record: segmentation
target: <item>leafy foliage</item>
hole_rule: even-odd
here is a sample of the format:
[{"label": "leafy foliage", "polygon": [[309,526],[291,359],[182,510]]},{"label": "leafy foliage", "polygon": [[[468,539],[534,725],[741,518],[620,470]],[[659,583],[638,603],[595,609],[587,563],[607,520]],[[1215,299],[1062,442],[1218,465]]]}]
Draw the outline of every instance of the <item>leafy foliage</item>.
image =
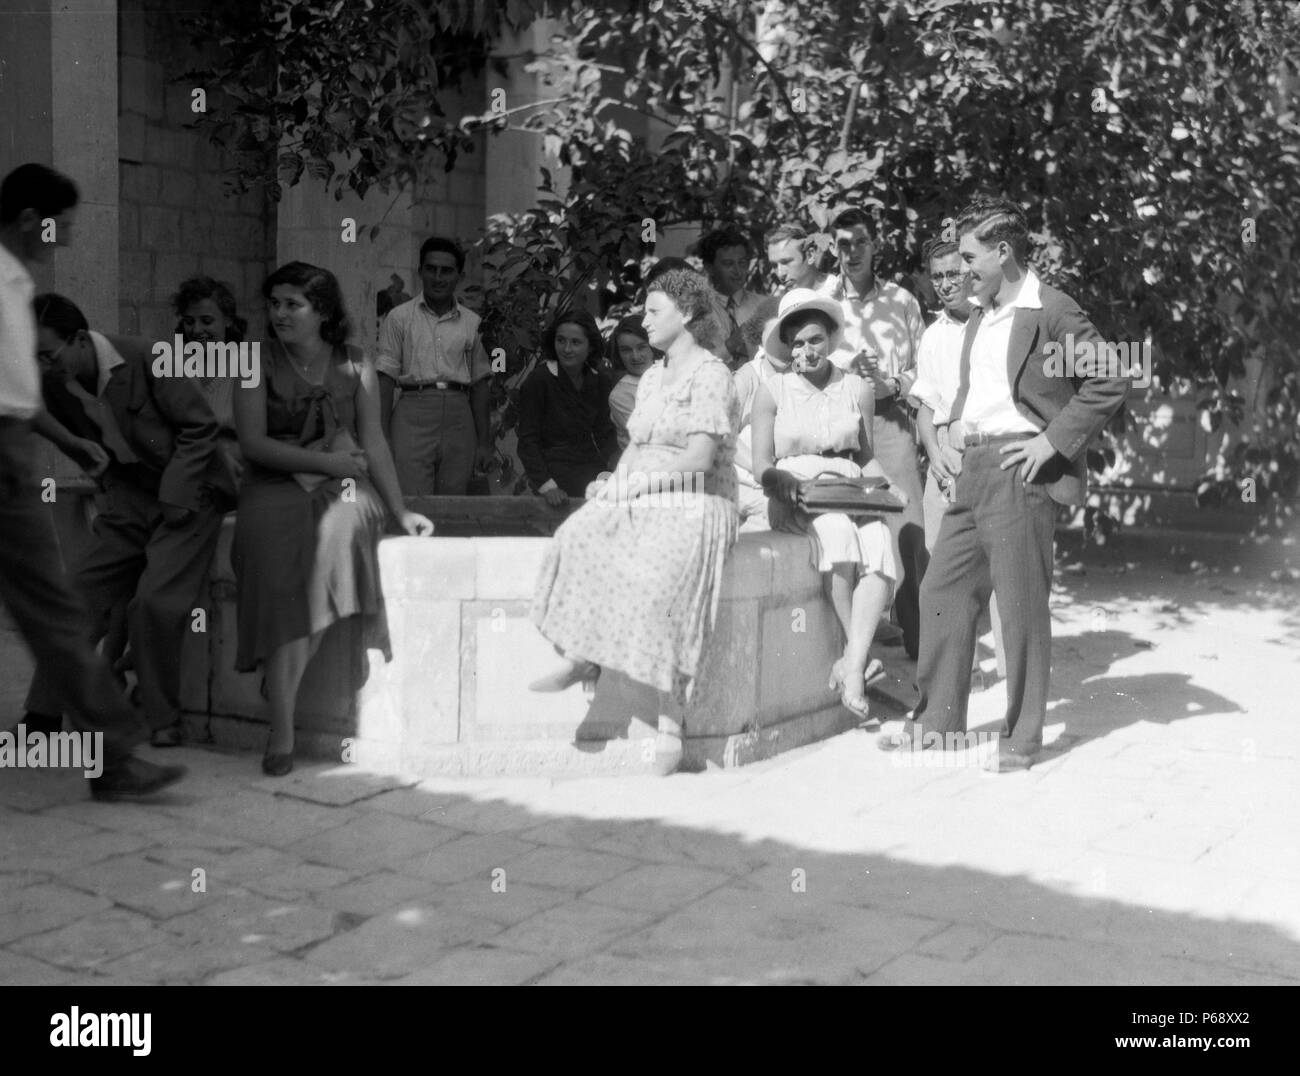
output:
[{"label": "leafy foliage", "polygon": [[[537,132],[569,173],[567,186],[543,175],[536,209],[493,219],[483,241],[487,318],[516,366],[555,307],[619,287],[649,249],[641,224],[736,222],[756,236],[777,221],[794,217],[820,225],[845,202],[874,207],[881,229],[878,269],[887,274],[912,269],[918,248],[975,192],[1001,192],[1029,208],[1038,271],[1076,297],[1112,339],[1151,339],[1160,384],[1186,379],[1197,386],[1209,429],[1241,409],[1226,387],[1253,356],[1273,373],[1267,425],[1227,466],[1260,476],[1260,502],[1295,495],[1298,477],[1295,340],[1300,331],[1295,205],[1300,168],[1300,8],[1283,0],[1243,0],[1239,3],[1009,0],[976,4],[937,0],[518,0],[510,3],[376,0],[364,6],[278,2],[263,6],[276,15],[222,33],[230,56],[215,72],[236,103],[220,120],[256,143],[287,138],[279,179],[292,184],[307,170],[358,191],[453,163],[471,131],[511,128]],[[562,17],[566,29],[534,64],[552,90],[546,103],[451,120],[437,106],[438,93],[484,63],[492,35],[542,12]]]}]

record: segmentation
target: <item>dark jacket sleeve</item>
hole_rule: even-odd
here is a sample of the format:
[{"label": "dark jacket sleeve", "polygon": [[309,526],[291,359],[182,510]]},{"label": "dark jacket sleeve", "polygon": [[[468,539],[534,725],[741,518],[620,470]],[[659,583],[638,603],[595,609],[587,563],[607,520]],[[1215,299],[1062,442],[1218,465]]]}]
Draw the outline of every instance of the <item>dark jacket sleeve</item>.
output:
[{"label": "dark jacket sleeve", "polygon": [[[1073,397],[1048,425],[1044,433],[1057,452],[1072,462],[1079,458],[1126,398],[1129,386],[1127,379],[1118,377],[1087,376],[1076,379],[1076,388]],[[1103,338],[1072,298],[1056,291],[1044,312],[1050,339],[1063,343],[1071,333],[1076,344],[1085,341],[1093,345],[1094,354],[1100,355]]]},{"label": "dark jacket sleeve", "polygon": [[140,364],[135,375],[145,378],[152,399],[161,419],[170,427],[173,443],[172,455],[161,476],[158,499],[165,504],[196,510],[204,506],[204,484],[209,479],[220,428],[218,422],[201,388],[186,377],[154,377],[151,354],[147,341],[110,337],[111,341],[125,357],[134,352],[131,358]]},{"label": "dark jacket sleeve", "polygon": [[541,379],[546,373],[540,364],[524,382],[520,389],[518,403],[517,449],[519,458],[529,481],[535,491],[551,477],[542,452],[541,441],[546,409],[546,387]]},{"label": "dark jacket sleeve", "polygon": [[597,412],[597,419],[594,434],[595,440],[607,468],[613,470],[621,451],[618,439],[618,430],[614,422],[609,405],[609,398],[614,384],[609,375],[602,372],[600,376],[600,406]]}]

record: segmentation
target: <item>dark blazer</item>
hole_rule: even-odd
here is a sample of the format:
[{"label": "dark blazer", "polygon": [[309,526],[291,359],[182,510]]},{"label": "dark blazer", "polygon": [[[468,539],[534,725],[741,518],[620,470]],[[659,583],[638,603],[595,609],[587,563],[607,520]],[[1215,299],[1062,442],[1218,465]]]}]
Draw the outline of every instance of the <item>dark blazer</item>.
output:
[{"label": "dark blazer", "polygon": [[553,372],[548,362],[540,362],[521,386],[518,401],[518,457],[532,486],[537,489],[552,477],[550,464],[599,464],[602,469],[611,469],[619,454],[616,429],[609,411],[608,398],[613,386],[609,375],[590,366],[585,370],[583,390],[579,392],[557,366]]},{"label": "dark blazer", "polygon": [[[196,510],[210,502],[210,486],[218,476],[216,453],[219,425],[200,386],[184,377],[155,378],[152,369],[153,356],[150,342],[139,337],[105,336],[125,361],[113,371],[103,395],[123,436],[139,462],[125,464],[113,459],[107,477],[136,485],[165,504]],[[45,380],[45,403],[52,416],[74,433],[103,443],[97,428],[87,416],[79,400],[61,384]]]},{"label": "dark blazer", "polygon": [[[1056,289],[1040,282],[1041,309],[1015,309],[1007,356],[1008,376],[1016,409],[1045,434],[1057,453],[1040,471],[1036,481],[1045,483],[1053,500],[1066,505],[1082,505],[1087,487],[1086,448],[1124,401],[1130,384],[1126,378],[1047,376],[1048,345],[1055,342],[1064,350],[1067,334],[1077,343],[1087,341],[1095,345],[1103,339],[1073,299]],[[962,370],[969,371],[972,343],[983,312],[976,305],[966,326],[961,357]]]}]

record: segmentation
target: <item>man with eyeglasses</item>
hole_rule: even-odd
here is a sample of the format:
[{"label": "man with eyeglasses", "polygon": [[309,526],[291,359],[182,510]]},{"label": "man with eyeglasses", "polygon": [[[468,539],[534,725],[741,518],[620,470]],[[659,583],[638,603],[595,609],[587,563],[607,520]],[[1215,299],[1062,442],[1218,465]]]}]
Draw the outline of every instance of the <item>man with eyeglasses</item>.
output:
[{"label": "man with eyeglasses", "polygon": [[921,476],[907,399],[915,377],[917,349],[925,326],[920,306],[910,291],[875,275],[876,227],[871,215],[861,208],[849,208],[835,215],[829,227],[840,272],[828,278],[821,292],[842,304],[845,346],[832,355],[832,361],[873,381],[877,409],[872,422],[873,452],[891,483],[905,492],[909,502],[904,512],[891,514],[887,520],[895,543],[895,560],[901,572],[893,609],[908,657],[917,658],[920,632],[919,588],[926,562]]},{"label": "man with eyeglasses", "polygon": [[89,779],[93,797],[103,800],[138,799],[153,795],[185,776],[184,766],[157,766],[136,757],[132,750],[149,732],[119,690],[105,661],[92,647],[85,634],[86,610],[70,589],[59,560],[55,530],[35,464],[37,449],[32,426],[42,409],[35,320],[31,306],[35,288],[28,267],[49,259],[54,245],[68,243],[79,194],[71,179],[41,164],[26,164],[12,171],[0,184],[0,598],[39,664],[58,671],[52,686],[76,731],[102,735],[103,773]]}]

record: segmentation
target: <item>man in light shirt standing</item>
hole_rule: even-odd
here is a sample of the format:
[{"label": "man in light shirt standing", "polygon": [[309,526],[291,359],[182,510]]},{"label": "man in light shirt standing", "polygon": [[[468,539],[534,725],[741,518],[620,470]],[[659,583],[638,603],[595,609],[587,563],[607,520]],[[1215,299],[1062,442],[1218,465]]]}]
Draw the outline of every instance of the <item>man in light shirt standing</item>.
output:
[{"label": "man in light shirt standing", "polygon": [[960,255],[969,273],[974,308],[964,331],[957,394],[947,417],[949,442],[963,453],[953,502],[945,514],[921,594],[924,632],[918,669],[919,703],[901,735],[881,736],[881,749],[946,747],[965,734],[976,624],[981,607],[994,590],[1000,598],[1007,673],[1007,708],[999,752],[985,764],[997,773],[1029,768],[1041,747],[1050,676],[1051,642],[1050,594],[1056,505],[1081,505],[1086,490],[1086,447],[1123,402],[1129,388],[1125,379],[1100,376],[1056,376],[1051,358],[1070,336],[1095,348],[1106,344],[1072,298],[1042,283],[1027,266],[1029,239],[1027,220],[1019,205],[1002,199],[981,199],[965,209],[956,221]]},{"label": "man in light shirt standing", "polygon": [[[936,238],[924,246],[922,260],[942,306],[935,321],[925,329],[918,352],[917,373],[909,400],[917,407],[917,433],[930,461],[923,502],[926,553],[932,553],[961,468],[961,454],[948,443],[948,414],[959,388],[962,341],[971,310],[968,276],[955,242]],[[1006,674],[996,595],[989,596],[989,610],[1000,676]]]},{"label": "man in light shirt standing", "polygon": [[895,543],[895,560],[902,574],[897,586],[894,609],[908,656],[916,658],[919,638],[919,586],[926,562],[921,476],[907,399],[915,377],[916,355],[925,324],[918,302],[906,289],[874,275],[876,230],[871,216],[863,209],[851,208],[840,212],[829,224],[840,272],[827,280],[821,293],[840,302],[844,315],[844,347],[832,355],[832,361],[845,370],[851,367],[874,383],[876,407],[872,425],[874,454],[892,484],[906,492],[908,504],[904,512],[891,514],[887,520]]},{"label": "man in light shirt standing", "polygon": [[69,243],[78,193],[72,180],[41,164],[26,164],[12,171],[0,184],[0,598],[40,665],[59,672],[53,687],[77,732],[102,735],[103,773],[89,779],[93,797],[104,801],[150,797],[185,776],[185,767],[155,765],[134,757],[133,747],[148,736],[148,729],[118,689],[106,661],[94,651],[83,632],[88,613],[70,590],[59,559],[53,521],[36,468],[37,446],[32,427],[43,411],[37,356],[37,331],[31,303],[36,289],[27,266],[48,260],[55,244]]},{"label": "man in light shirt standing", "polygon": [[[437,236],[427,239],[421,246],[419,268],[423,294],[391,309],[381,328],[376,360],[381,396],[381,423],[390,442],[402,495],[465,495],[473,471],[485,471],[494,456],[490,430],[490,364],[479,334],[480,316],[459,304],[455,294],[464,270],[465,254],[453,240]],[[394,407],[395,392],[401,390]]]}]

